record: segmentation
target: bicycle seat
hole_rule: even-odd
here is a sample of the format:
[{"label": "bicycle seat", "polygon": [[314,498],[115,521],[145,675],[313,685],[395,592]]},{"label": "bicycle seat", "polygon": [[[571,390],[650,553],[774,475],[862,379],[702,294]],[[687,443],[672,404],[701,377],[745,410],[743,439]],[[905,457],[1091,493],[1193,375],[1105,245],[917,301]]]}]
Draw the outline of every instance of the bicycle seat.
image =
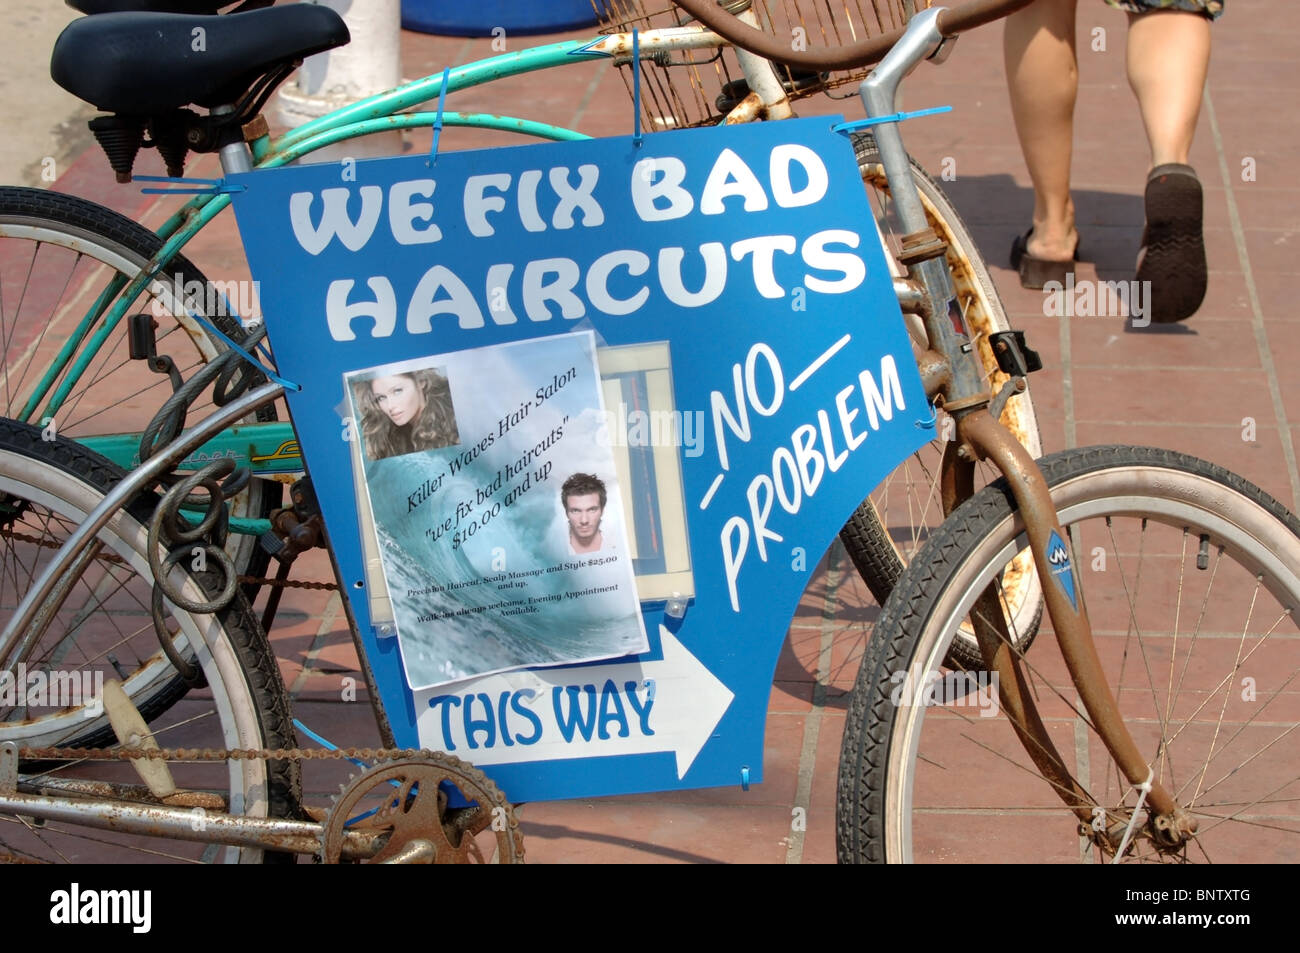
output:
[{"label": "bicycle seat", "polygon": [[330,8],[306,3],[219,16],[140,12],[105,13],[73,21],[57,39],[51,59],[51,76],[62,88],[106,112],[135,116],[154,116],[192,104],[209,108],[236,103],[264,74],[349,42],[349,33],[340,15]]},{"label": "bicycle seat", "polygon": [[[212,15],[217,13],[221,8],[235,5],[240,0],[67,0],[69,6],[83,13],[91,15],[120,12],[140,12],[202,14]],[[246,0],[240,10],[272,5],[275,0]]]}]

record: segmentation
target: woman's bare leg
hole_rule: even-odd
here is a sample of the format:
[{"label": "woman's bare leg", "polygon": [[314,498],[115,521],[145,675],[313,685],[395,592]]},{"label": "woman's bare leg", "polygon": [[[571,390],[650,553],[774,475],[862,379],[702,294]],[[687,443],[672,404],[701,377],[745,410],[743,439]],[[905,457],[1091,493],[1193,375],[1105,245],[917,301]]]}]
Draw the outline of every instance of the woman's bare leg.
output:
[{"label": "woman's bare leg", "polygon": [[1126,57],[1129,83],[1137,98],[1152,153],[1152,167],[1168,163],[1187,163],[1199,112],[1210,56],[1210,21],[1200,14],[1169,10],[1130,15]]},{"label": "woman's bare leg", "polygon": [[1078,241],[1069,187],[1073,134],[1073,116],[1078,84],[1078,73],[1075,46],[1075,13],[1077,0],[1041,0],[1007,18],[1004,35],[1004,56],[1012,109],[1022,149],[1035,192],[1032,235],[1026,248],[1033,257],[1058,261],[1071,259]]}]

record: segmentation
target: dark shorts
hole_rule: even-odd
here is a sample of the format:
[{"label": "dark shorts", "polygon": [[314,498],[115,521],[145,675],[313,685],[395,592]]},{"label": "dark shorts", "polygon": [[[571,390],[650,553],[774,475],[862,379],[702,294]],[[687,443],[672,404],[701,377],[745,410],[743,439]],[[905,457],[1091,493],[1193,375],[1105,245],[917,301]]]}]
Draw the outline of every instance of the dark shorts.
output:
[{"label": "dark shorts", "polygon": [[1141,13],[1156,10],[1177,10],[1198,13],[1211,19],[1217,19],[1222,13],[1225,0],[1106,0],[1107,5],[1132,13]]}]

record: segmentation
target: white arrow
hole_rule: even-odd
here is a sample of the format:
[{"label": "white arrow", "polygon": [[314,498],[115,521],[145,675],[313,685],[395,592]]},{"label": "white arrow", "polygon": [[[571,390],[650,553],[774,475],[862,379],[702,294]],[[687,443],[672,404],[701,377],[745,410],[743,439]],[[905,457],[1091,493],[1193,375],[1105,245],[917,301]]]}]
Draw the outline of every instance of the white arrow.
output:
[{"label": "white arrow", "polygon": [[673,751],[679,780],[689,770],[735,696],[662,625],[663,660],[503,673],[415,693],[418,738],[423,747],[450,752],[477,765],[598,757]]}]

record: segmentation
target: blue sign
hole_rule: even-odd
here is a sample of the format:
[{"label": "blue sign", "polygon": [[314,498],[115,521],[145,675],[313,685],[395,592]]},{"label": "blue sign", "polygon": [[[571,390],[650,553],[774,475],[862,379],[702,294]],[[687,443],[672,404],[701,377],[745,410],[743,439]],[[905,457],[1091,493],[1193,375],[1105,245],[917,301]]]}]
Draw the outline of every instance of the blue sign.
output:
[{"label": "blue sign", "polygon": [[[302,387],[288,401],[397,744],[444,749],[485,768],[513,800],[522,801],[725,785],[761,780],[765,715],[778,653],[811,571],[856,504],[929,436],[917,423],[931,418],[852,148],[823,118],[654,134],[637,146],[631,137],[299,167],[235,176],[234,204],[281,374]],[[379,637],[372,622],[375,542],[360,529],[358,447],[345,380],[378,380],[387,365],[452,367],[458,352],[576,332],[595,336],[610,443],[650,651],[586,664],[510,670],[412,691],[405,679],[399,640]],[[513,386],[479,416],[507,421],[525,411]],[[428,478],[410,487],[413,513],[439,485]],[[539,402],[560,377],[538,365]],[[567,450],[539,449],[562,472]],[[493,401],[492,388],[479,387],[474,402]],[[373,394],[389,400],[389,384],[374,383]],[[467,429],[441,442],[476,439]]]}]

